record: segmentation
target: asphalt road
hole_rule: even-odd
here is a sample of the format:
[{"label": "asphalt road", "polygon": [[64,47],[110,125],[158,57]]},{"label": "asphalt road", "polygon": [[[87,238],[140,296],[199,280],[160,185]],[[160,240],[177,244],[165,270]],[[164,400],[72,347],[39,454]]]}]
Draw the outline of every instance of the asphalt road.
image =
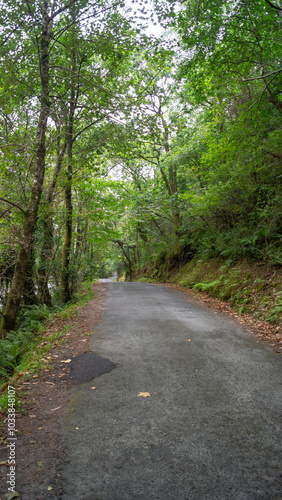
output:
[{"label": "asphalt road", "polygon": [[[110,361],[113,365],[112,369],[91,382],[78,385],[74,388],[72,400],[61,422],[62,434],[67,445],[69,461],[63,472],[64,488],[63,500],[189,500],[219,499],[224,500],[271,500],[282,499],[282,464],[281,441],[282,394],[281,390],[282,374],[281,357],[265,344],[259,342],[233,321],[176,290],[152,284],[109,282],[102,318],[90,342],[90,348],[100,357]],[[139,393],[150,393],[148,397],[138,396]]]}]

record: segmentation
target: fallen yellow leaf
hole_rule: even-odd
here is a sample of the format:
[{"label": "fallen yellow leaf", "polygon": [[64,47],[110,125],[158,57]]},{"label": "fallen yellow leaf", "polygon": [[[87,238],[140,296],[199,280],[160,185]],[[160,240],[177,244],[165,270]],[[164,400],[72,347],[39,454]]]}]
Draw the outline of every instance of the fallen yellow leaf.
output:
[{"label": "fallen yellow leaf", "polygon": [[149,397],[150,395],[150,393],[146,392],[140,392],[138,395],[138,396],[143,397]]},{"label": "fallen yellow leaf", "polygon": [[187,341],[192,341],[189,339],[187,339]]},{"label": "fallen yellow leaf", "polygon": [[71,362],[71,359],[66,359],[68,360],[63,360],[60,362],[64,363],[68,363]]},{"label": "fallen yellow leaf", "polygon": [[91,387],[92,390],[93,388],[93,390],[97,388],[95,387]]}]

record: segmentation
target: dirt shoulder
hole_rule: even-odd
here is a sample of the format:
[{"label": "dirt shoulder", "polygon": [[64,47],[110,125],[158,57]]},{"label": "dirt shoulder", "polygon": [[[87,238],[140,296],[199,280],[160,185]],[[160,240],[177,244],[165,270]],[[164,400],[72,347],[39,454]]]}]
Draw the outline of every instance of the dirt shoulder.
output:
[{"label": "dirt shoulder", "polygon": [[[58,430],[58,418],[65,405],[70,400],[72,384],[68,375],[70,370],[69,359],[80,354],[88,351],[88,335],[95,333],[95,325],[100,320],[102,305],[106,290],[104,283],[97,283],[92,286],[95,294],[94,298],[80,308],[74,318],[62,320],[54,320],[48,329],[47,336],[57,331],[65,328],[66,332],[62,339],[64,344],[54,344],[52,350],[43,357],[46,362],[45,370],[29,377],[25,375],[24,380],[20,379],[16,382],[16,391],[20,399],[23,410],[17,413],[17,419],[16,428],[18,432],[16,446],[16,490],[19,494],[19,500],[39,500],[60,499],[62,495],[60,473],[62,465],[67,459],[60,438]],[[3,443],[0,449],[0,500],[6,500],[5,494],[8,490],[7,475],[9,468],[6,463],[8,456],[7,444]],[[0,432],[7,437],[7,429],[5,421]]]}]

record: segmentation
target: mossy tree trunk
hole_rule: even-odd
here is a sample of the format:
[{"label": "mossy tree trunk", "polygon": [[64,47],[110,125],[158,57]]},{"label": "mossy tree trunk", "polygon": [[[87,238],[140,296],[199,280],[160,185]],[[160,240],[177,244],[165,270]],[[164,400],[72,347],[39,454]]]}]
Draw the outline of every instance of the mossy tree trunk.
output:
[{"label": "mossy tree trunk", "polygon": [[[114,240],[114,242],[118,244],[122,252],[125,259],[124,260],[125,267],[126,271],[126,279],[130,281],[133,281],[134,275],[134,269],[136,262],[136,257],[135,253],[136,249],[135,247],[131,245],[127,245],[120,240]],[[133,251],[133,258],[131,255],[130,251]]]},{"label": "mossy tree trunk", "polygon": [[[62,267],[61,282],[62,298],[65,303],[69,302],[71,298],[70,275],[71,246],[72,244],[72,214],[73,210],[72,205],[72,144],[68,143],[67,148],[67,176],[65,188],[64,192],[65,200],[65,212],[66,216],[65,227],[65,237],[62,252]],[[69,129],[69,133],[71,131],[72,127]]]},{"label": "mossy tree trunk", "polygon": [[61,169],[66,150],[66,141],[61,146],[60,134],[57,141],[57,159],[53,177],[48,189],[45,209],[42,222],[43,224],[43,240],[41,249],[40,260],[38,271],[38,296],[40,303],[45,304],[49,307],[52,305],[51,296],[48,285],[50,262],[52,258],[53,240],[53,222],[52,205],[57,182]]},{"label": "mossy tree trunk", "polygon": [[38,304],[38,299],[36,294],[35,275],[35,254],[34,243],[34,239],[33,237],[32,243],[29,262],[27,272],[26,279],[24,284],[22,298],[23,296],[23,301],[25,305],[33,305]]},{"label": "mossy tree trunk", "polygon": [[73,215],[72,198],[72,179],[73,175],[72,160],[73,137],[74,127],[74,115],[77,103],[79,92],[79,80],[75,81],[76,75],[76,51],[74,47],[72,50],[72,68],[71,72],[72,76],[71,81],[69,108],[68,125],[66,143],[67,172],[64,192],[65,204],[65,236],[62,253],[61,291],[63,303],[70,302],[72,294],[70,274],[71,270],[70,271],[71,256]]}]

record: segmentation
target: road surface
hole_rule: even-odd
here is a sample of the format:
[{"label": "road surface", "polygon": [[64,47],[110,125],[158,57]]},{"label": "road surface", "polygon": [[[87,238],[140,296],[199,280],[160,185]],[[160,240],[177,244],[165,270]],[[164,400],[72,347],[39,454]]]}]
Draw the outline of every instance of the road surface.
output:
[{"label": "road surface", "polygon": [[87,383],[77,385],[73,391],[73,397],[61,422],[61,431],[66,444],[69,461],[63,472],[64,488],[63,500],[203,500],[207,499],[234,500],[282,500],[281,469],[282,364],[280,355],[244,331],[240,325],[177,290],[147,283],[107,282],[108,290],[101,321],[96,328],[90,342],[90,349],[110,366],[108,372]]}]

